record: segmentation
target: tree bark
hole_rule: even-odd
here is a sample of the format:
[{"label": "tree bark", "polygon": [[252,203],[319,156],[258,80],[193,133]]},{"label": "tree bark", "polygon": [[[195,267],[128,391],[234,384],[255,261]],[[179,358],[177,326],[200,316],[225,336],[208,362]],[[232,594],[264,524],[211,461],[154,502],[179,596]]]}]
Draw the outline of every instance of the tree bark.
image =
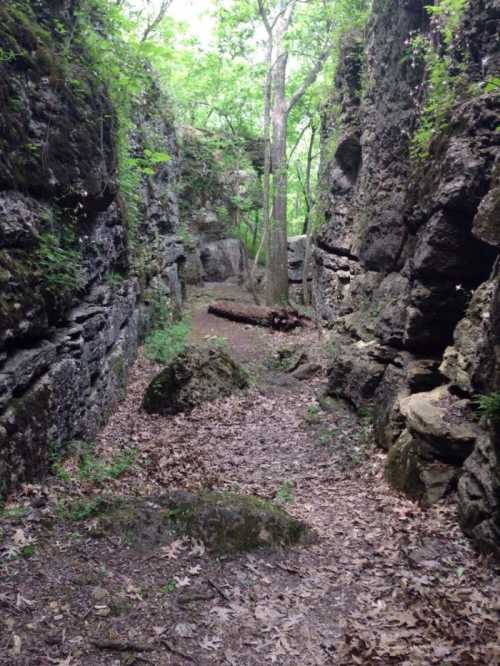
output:
[{"label": "tree bark", "polygon": [[264,132],[264,162],[263,185],[263,201],[262,234],[260,243],[254,258],[254,263],[250,275],[250,281],[254,283],[259,259],[264,247],[267,247],[267,240],[269,232],[270,222],[270,195],[271,173],[271,145],[270,141],[271,119],[272,87],[273,61],[273,31],[263,5],[262,0],[259,0],[259,12],[268,35],[266,58],[266,76],[264,84],[264,114],[263,118]]},{"label": "tree bark", "polygon": [[298,327],[304,326],[309,320],[305,317],[301,315],[295,310],[287,308],[269,307],[261,307],[220,301],[210,304],[208,308],[208,313],[236,322],[271,328],[277,330],[288,331]]},{"label": "tree bark", "polygon": [[288,104],[285,96],[286,76],[288,53],[284,40],[289,21],[289,17],[285,11],[285,2],[282,0],[282,14],[278,17],[275,27],[276,62],[273,71],[272,132],[271,158],[273,177],[273,201],[268,238],[268,250],[266,280],[266,301],[267,305],[288,303],[288,295],[287,224],[287,157],[286,153],[287,139]]}]

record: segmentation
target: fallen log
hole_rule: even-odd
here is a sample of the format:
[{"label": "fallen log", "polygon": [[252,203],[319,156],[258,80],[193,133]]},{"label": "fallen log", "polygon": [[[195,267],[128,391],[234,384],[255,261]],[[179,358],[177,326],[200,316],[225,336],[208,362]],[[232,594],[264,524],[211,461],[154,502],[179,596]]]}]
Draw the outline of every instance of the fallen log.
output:
[{"label": "fallen log", "polygon": [[275,330],[288,331],[305,326],[308,319],[296,310],[289,308],[275,308],[242,304],[227,301],[220,301],[212,303],[208,307],[208,313],[236,322],[271,328]]}]

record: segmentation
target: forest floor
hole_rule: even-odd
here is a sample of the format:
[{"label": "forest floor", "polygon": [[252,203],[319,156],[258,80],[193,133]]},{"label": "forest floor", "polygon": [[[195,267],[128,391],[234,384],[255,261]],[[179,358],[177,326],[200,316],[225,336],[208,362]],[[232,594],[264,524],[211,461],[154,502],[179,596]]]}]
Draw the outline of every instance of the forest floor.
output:
[{"label": "forest floor", "polygon": [[[191,316],[193,341],[220,340],[249,371],[253,383],[248,390],[175,417],[150,417],[139,409],[145,388],[159,368],[140,356],[130,374],[128,393],[89,452],[83,443],[75,444],[74,455],[56,463],[45,485],[26,485],[8,501],[0,515],[0,665],[59,666],[228,664],[233,666],[350,664],[457,665],[500,663],[500,578],[491,563],[475,554],[457,526],[454,497],[426,511],[393,492],[383,480],[384,455],[373,448],[370,421],[337,402],[322,410],[318,401],[325,377],[300,382],[269,361],[284,347],[303,346],[312,359],[323,361],[329,344],[313,330],[285,334],[223,321],[206,313],[207,302],[224,297],[242,299],[236,287],[210,285],[192,294],[188,306]],[[211,558],[202,543],[173,535],[153,549],[122,534],[104,534],[95,528],[105,500],[121,496],[153,497],[174,487],[228,489],[267,498],[309,524],[317,536],[313,543],[276,552],[262,551],[228,557]]]}]

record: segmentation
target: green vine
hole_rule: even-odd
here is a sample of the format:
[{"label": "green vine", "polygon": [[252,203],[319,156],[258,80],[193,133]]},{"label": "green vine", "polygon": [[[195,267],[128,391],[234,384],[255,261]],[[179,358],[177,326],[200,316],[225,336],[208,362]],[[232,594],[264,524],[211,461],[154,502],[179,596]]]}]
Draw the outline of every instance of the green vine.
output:
[{"label": "green vine", "polygon": [[44,280],[50,292],[57,293],[77,289],[80,283],[81,260],[80,253],[71,247],[74,237],[66,229],[61,238],[50,232],[45,232],[40,236],[37,254],[37,264],[42,273]]},{"label": "green vine", "polygon": [[467,4],[469,0],[439,0],[438,4],[425,7],[432,19],[430,35],[416,35],[409,40],[409,53],[414,65],[416,61],[423,61],[426,73],[423,91],[423,103],[418,124],[410,145],[410,153],[413,160],[422,161],[428,158],[430,145],[434,137],[446,130],[451,110],[455,101],[460,84],[463,78],[462,72],[453,69],[452,50],[454,37]]}]

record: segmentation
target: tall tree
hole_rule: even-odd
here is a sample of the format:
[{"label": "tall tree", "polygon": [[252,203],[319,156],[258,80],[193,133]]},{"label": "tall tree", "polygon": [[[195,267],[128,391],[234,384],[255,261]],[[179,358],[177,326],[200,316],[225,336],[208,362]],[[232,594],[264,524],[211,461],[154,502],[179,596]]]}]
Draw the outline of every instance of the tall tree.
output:
[{"label": "tall tree", "polygon": [[[272,53],[271,62],[267,62],[272,94],[270,107],[271,123],[271,133],[270,148],[272,171],[272,209],[267,240],[266,301],[269,305],[288,301],[287,238],[288,234],[287,221],[288,168],[287,159],[287,143],[289,114],[315,80],[332,49],[332,41],[333,23],[331,11],[331,3],[313,2],[313,11],[309,13],[302,11],[300,17],[297,10],[298,0],[277,0],[271,4],[259,0],[258,5],[259,13],[268,35],[268,40],[272,45]],[[303,37],[304,27],[312,18],[322,24],[321,48],[317,49],[309,68],[304,74],[301,82],[292,90],[287,90],[288,77],[287,73],[290,50],[290,46],[293,42],[294,20],[297,19],[299,30],[294,31]]]}]

